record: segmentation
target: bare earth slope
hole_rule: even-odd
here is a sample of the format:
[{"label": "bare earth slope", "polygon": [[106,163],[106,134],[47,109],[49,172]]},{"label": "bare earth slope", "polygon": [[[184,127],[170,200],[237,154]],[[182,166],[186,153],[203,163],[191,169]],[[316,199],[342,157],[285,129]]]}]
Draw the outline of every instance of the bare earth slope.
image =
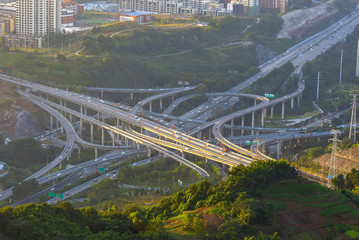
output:
[{"label": "bare earth slope", "polygon": [[307,9],[302,9],[291,12],[282,16],[282,18],[284,21],[283,28],[277,35],[278,38],[291,38],[294,36],[298,36],[307,29],[315,22],[320,20],[325,17],[327,17],[335,13],[336,9],[332,6],[333,0],[329,0],[329,1],[314,7]]}]

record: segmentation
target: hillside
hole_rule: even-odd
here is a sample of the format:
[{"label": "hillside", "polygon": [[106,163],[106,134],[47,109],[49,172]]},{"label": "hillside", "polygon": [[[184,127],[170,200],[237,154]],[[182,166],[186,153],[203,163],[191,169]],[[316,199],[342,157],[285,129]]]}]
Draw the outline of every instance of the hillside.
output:
[{"label": "hillside", "polygon": [[153,206],[141,208],[134,206],[122,212],[115,205],[101,212],[89,207],[77,209],[66,202],[56,206],[28,204],[14,208],[6,207],[0,209],[0,239],[141,239],[225,239],[229,240],[248,239],[352,239],[359,237],[359,210],[347,197],[340,193],[326,188],[296,176],[296,171],[286,163],[282,161],[259,161],[252,163],[249,167],[240,166],[233,168],[227,181],[213,186],[206,180],[191,186],[186,190],[181,191]]},{"label": "hillside", "polygon": [[[336,155],[337,157],[337,161],[338,171],[344,173],[348,173],[352,168],[357,169],[359,169],[359,147],[355,146],[357,147],[354,147],[343,150],[338,151]],[[322,156],[314,159],[313,162],[322,165],[324,164],[328,165],[331,156],[330,154],[326,154]]]}]

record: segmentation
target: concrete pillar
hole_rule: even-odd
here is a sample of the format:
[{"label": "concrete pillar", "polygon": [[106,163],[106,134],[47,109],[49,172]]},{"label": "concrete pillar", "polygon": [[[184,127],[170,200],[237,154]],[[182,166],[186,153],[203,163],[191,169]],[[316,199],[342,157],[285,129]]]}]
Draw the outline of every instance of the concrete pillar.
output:
[{"label": "concrete pillar", "polygon": [[277,141],[277,159],[280,159],[281,151],[281,142],[279,141]]},{"label": "concrete pillar", "polygon": [[101,128],[101,144],[104,145],[104,128]]},{"label": "concrete pillar", "polygon": [[61,125],[61,134],[63,134],[64,130],[63,125]]},{"label": "concrete pillar", "polygon": [[[60,98],[60,106],[64,105],[63,104],[62,100]],[[60,110],[60,113],[63,114],[63,112],[64,111]]]},{"label": "concrete pillar", "polygon": [[267,114],[267,108],[264,108],[264,118],[268,117],[266,116]]},{"label": "concrete pillar", "polygon": [[98,152],[96,147],[95,150],[95,159],[98,158]]},{"label": "concrete pillar", "polygon": [[256,105],[257,101],[258,100],[254,99],[254,107]]},{"label": "concrete pillar", "polygon": [[93,143],[93,125],[94,124],[90,123],[90,129],[91,139],[91,143]]},{"label": "concrete pillar", "polygon": [[[251,126],[254,127],[255,125],[255,113],[253,110],[252,115],[252,122]],[[251,132],[251,135],[255,134],[254,133],[253,129]]]},{"label": "concrete pillar", "polygon": [[234,123],[234,119],[232,119],[231,122],[231,137],[235,136],[234,135],[234,131],[233,127]]},{"label": "concrete pillar", "polygon": [[[81,117],[79,121],[80,121],[80,134],[82,132],[83,126],[83,121]],[[80,106],[80,113],[83,114],[83,106]]]},{"label": "concrete pillar", "polygon": [[133,97],[134,93],[132,91],[131,93],[131,100],[133,100]]},{"label": "concrete pillar", "polygon": [[152,102],[149,102],[149,111],[152,112]]},{"label": "concrete pillar", "polygon": [[174,102],[175,95],[172,95],[171,98],[172,98],[172,102]]},{"label": "concrete pillar", "polygon": [[211,139],[214,137],[212,135],[213,131],[211,127],[210,126],[209,131],[208,138]]},{"label": "concrete pillar", "polygon": [[299,107],[300,103],[300,94],[298,94],[297,97],[297,104]]},{"label": "concrete pillar", "polygon": [[282,119],[284,119],[285,109],[285,102],[282,102]]},{"label": "concrete pillar", "polygon": [[103,99],[103,95],[104,93],[102,89],[101,94],[101,99]]},{"label": "concrete pillar", "polygon": [[273,118],[274,106],[271,106],[270,115],[271,120]]},{"label": "concrete pillar", "polygon": [[291,98],[291,109],[295,108],[294,107],[294,98],[295,97]]},{"label": "concrete pillar", "polygon": [[79,145],[78,146],[78,155],[80,155],[81,151],[81,149]]},{"label": "concrete pillar", "polygon": [[115,133],[113,131],[113,134],[112,145],[115,146]]},{"label": "concrete pillar", "polygon": [[84,107],[84,114],[87,115],[87,109],[88,108]]},{"label": "concrete pillar", "polygon": [[54,116],[50,115],[50,128],[52,131],[53,127],[53,117]]},{"label": "concrete pillar", "polygon": [[69,122],[72,123],[72,114],[69,114]]},{"label": "concrete pillar", "polygon": [[199,131],[197,135],[197,138],[200,139],[201,139],[201,131]]},{"label": "concrete pillar", "polygon": [[163,107],[163,100],[164,99],[160,98],[160,107],[161,111]]},{"label": "concrete pillar", "polygon": [[[117,117],[116,122],[116,127],[119,128],[119,120]],[[117,138],[118,143],[119,141],[119,134],[116,134]]]},{"label": "concrete pillar", "polygon": [[105,115],[106,114],[102,113],[102,122],[105,122]]},{"label": "concrete pillar", "polygon": [[264,120],[265,116],[264,110],[266,109],[262,109],[261,114],[261,125],[263,128],[264,124],[264,122],[265,118]]},{"label": "concrete pillar", "polygon": [[149,148],[147,148],[147,157],[151,157],[151,149]]},{"label": "concrete pillar", "polygon": [[56,121],[56,128],[59,128],[59,122],[57,118]]},{"label": "concrete pillar", "polygon": [[[246,116],[242,115],[242,121],[241,124],[243,128],[244,126],[244,117]],[[241,129],[241,135],[242,137],[244,133],[244,129]]]}]

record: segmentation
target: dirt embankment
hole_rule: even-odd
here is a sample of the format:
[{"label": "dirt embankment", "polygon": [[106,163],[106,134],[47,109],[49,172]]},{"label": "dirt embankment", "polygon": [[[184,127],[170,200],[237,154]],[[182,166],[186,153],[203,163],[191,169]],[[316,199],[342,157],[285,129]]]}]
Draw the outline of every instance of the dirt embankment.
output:
[{"label": "dirt embankment", "polygon": [[291,12],[282,16],[284,23],[281,31],[277,35],[278,38],[286,38],[299,37],[307,30],[316,22],[335,14],[337,10],[332,6],[334,0],[330,0],[326,2],[314,7],[306,9],[302,9]]},{"label": "dirt embankment", "polygon": [[29,137],[38,134],[42,129],[40,121],[35,117],[35,115],[41,118],[44,113],[37,107],[31,103],[26,101],[22,98],[8,86],[0,82],[0,133],[5,137],[12,139],[20,138],[25,137]]},{"label": "dirt embankment", "polygon": [[[349,172],[352,168],[359,169],[359,147],[355,147],[349,149],[338,151],[336,155],[337,157],[337,164],[338,172],[340,172],[344,173]],[[313,162],[317,163],[321,165],[326,164],[326,166],[329,166],[329,163],[331,156],[330,154],[326,154],[313,160]]]}]

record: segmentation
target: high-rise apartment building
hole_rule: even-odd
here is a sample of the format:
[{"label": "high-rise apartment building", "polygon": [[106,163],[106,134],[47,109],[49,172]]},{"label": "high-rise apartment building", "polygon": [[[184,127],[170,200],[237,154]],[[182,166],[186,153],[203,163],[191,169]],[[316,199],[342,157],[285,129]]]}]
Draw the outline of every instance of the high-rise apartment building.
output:
[{"label": "high-rise apartment building", "polygon": [[42,36],[46,35],[50,33],[56,33],[61,31],[61,0],[17,0],[16,7],[17,8],[16,15],[16,31],[17,35],[36,36]]}]

